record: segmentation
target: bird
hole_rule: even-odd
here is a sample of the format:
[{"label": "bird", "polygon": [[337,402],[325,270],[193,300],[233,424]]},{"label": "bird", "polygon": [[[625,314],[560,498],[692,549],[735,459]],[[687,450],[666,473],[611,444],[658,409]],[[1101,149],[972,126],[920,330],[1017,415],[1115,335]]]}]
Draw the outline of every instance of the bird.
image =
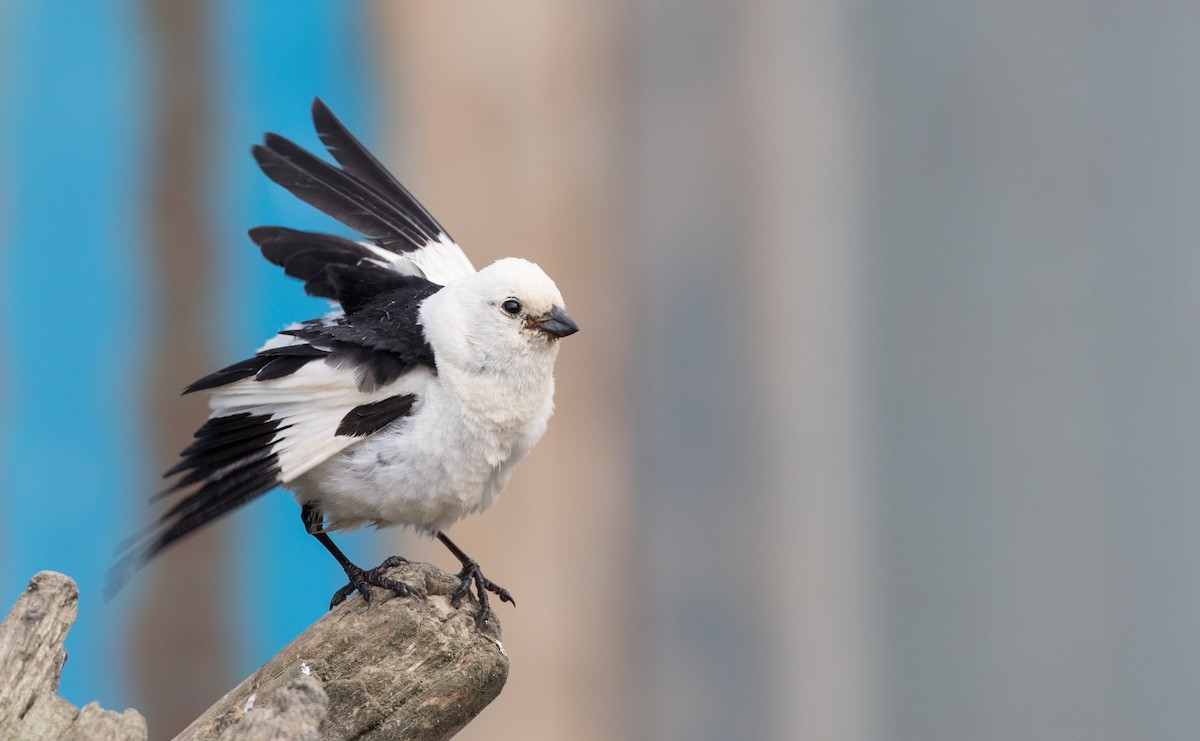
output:
[{"label": "bird", "polygon": [[266,259],[303,283],[306,293],[332,301],[330,313],[284,327],[250,357],[208,374],[186,387],[184,394],[208,392],[210,414],[165,477],[173,482],[153,498],[169,500],[166,510],[124,545],[116,580],[198,529],[278,487],[290,491],[300,507],[302,525],[337,561],[348,581],[330,599],[331,610],[357,591],[369,605],[376,588],[402,596],[423,596],[418,587],[387,577],[385,572],[406,559],[394,555],[370,570],[355,565],[332,540],[329,533],[365,526],[405,526],[441,540],[462,565],[451,601],[457,606],[473,587],[479,607],[475,622],[481,629],[492,614],[488,593],[515,605],[512,594],[486,577],[478,564],[444,534],[453,523],[493,506],[521,461],[542,437],[553,411],[554,367],[561,339],[579,331],[556,284],[535,262],[507,256],[477,271],[449,234],[318,97],[311,108],[314,127],[333,163],[272,132],[250,150],[262,173],[295,196],[361,234],[362,240],[277,226],[254,227],[248,234]]}]

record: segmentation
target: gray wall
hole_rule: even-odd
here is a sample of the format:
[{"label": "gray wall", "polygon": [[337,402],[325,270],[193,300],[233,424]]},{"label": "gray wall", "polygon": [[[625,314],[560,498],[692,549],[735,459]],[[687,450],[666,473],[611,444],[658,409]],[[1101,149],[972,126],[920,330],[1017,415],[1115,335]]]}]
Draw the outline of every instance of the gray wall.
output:
[{"label": "gray wall", "polygon": [[1194,689],[1200,681],[1198,491],[1200,256],[1199,6],[1150,3],[710,3],[656,2],[636,9],[631,144],[641,267],[636,430],[646,616],[641,657],[647,738],[1113,739],[1194,737],[1200,725]]}]

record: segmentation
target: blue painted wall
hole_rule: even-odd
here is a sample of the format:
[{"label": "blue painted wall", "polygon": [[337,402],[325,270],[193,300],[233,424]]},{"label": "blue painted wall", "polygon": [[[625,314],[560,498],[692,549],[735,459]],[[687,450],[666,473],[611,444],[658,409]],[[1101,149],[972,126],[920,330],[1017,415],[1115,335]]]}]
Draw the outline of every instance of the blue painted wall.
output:
[{"label": "blue painted wall", "polygon": [[140,342],[147,276],[139,267],[142,238],[140,203],[145,170],[144,125],[137,103],[146,93],[146,57],[135,2],[79,3],[66,12],[57,4],[28,2],[3,5],[3,111],[0,134],[4,168],[0,308],[4,351],[0,358],[4,395],[0,482],[5,522],[2,592],[5,604],[15,599],[32,573],[46,568],[66,572],[79,581],[81,616],[67,642],[70,659],[61,690],[71,701],[116,697],[100,680],[101,671],[122,665],[113,636],[120,630],[120,605],[103,603],[100,590],[113,546],[130,519],[125,495],[139,478],[141,424],[136,390],[143,377],[145,347]]},{"label": "blue painted wall", "polygon": [[[368,27],[358,4],[318,1],[250,3],[227,0],[220,4],[214,38],[214,99],[220,122],[217,150],[221,157],[213,198],[221,249],[217,275],[227,277],[229,292],[213,309],[226,328],[222,357],[233,363],[290,322],[327,313],[328,303],[304,295],[301,285],[264,260],[245,234],[251,226],[272,223],[351,235],[345,228],[292,196],[260,174],[248,151],[251,144],[260,141],[264,131],[275,131],[315,151],[324,152],[312,128],[309,111],[313,96],[320,96],[365,142],[374,140],[368,107],[370,80],[363,31]],[[304,532],[295,503],[288,494],[277,492],[250,505],[239,517],[241,556],[251,566],[238,573],[244,583],[234,586],[239,594],[256,596],[239,600],[235,624],[249,626],[240,675],[257,667],[325,611],[330,594],[345,582],[329,554]],[[358,535],[347,543],[350,556],[366,563],[375,556],[366,554],[371,536]],[[302,580],[279,580],[278,574],[305,575]],[[294,610],[263,609],[265,605],[292,605]]]},{"label": "blue painted wall", "polygon": [[[0,348],[0,507],[6,528],[0,542],[0,602],[10,605],[36,570],[56,569],[75,577],[81,588],[80,618],[70,636],[62,694],[77,705],[95,699],[118,709],[132,703],[122,634],[139,585],[106,604],[101,594],[114,546],[148,516],[135,489],[172,461],[149,460],[144,445],[148,427],[141,388],[148,375],[147,317],[156,276],[143,269],[141,256],[156,248],[146,240],[145,214],[155,52],[148,40],[143,2],[118,1],[69,3],[13,2],[0,5]],[[209,81],[218,131],[194,133],[217,141],[218,160],[209,198],[219,288],[203,321],[219,324],[220,360],[239,360],[286,323],[324,313],[324,303],[305,297],[300,286],[263,261],[244,233],[255,224],[275,223],[337,231],[336,226],[265,180],[247,151],[268,128],[317,147],[308,119],[310,99],[319,94],[367,141],[373,140],[366,20],[359,4],[328,1],[243,3],[227,0],[214,6]],[[244,583],[230,585],[241,645],[239,670],[250,671],[320,614],[340,575],[328,555],[303,533],[294,502],[278,491],[235,514]],[[365,562],[376,556],[371,538],[355,535],[347,549]],[[301,581],[264,581],[263,574],[306,574]]]}]

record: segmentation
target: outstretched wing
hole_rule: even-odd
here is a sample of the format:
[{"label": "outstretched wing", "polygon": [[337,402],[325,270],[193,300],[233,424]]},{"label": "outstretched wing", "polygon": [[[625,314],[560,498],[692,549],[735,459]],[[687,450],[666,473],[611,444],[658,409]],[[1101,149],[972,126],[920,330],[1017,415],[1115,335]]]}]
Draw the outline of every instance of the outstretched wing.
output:
[{"label": "outstretched wing", "polygon": [[306,288],[315,295],[324,295],[320,273],[324,264],[368,266],[421,276],[441,285],[474,271],[472,264],[446,231],[346,128],[318,98],[312,106],[314,125],[323,143],[340,167],[325,161],[282,136],[270,133],[251,151],[265,174],[297,197],[363,234],[370,243],[361,243],[325,234],[262,226],[251,231],[251,238],[259,245],[267,259],[284,268],[288,274],[306,281]]},{"label": "outstretched wing", "polygon": [[[413,367],[389,383],[363,390],[353,374],[330,362],[312,362],[285,376],[263,379],[247,376],[221,386],[211,397],[212,416],[196,431],[194,441],[182,451],[179,463],[164,475],[176,478],[172,486],[156,497],[174,499],[168,508],[151,526],[125,544],[125,552],[112,573],[112,587],[117,588],[134,569],[186,535],[278,486],[285,486],[354,443],[414,413],[433,371],[425,366]],[[272,354],[273,358],[292,356]]]},{"label": "outstretched wing", "polygon": [[166,512],[123,546],[124,554],[112,571],[111,589],[119,586],[133,569],[189,533],[274,488],[287,485],[352,444],[413,413],[437,366],[419,324],[419,304],[444,284],[475,270],[445,231],[317,99],[313,106],[314,125],[340,167],[323,161],[284,138],[270,133],[253,152],[264,172],[295,195],[364,234],[370,242],[277,227],[259,227],[250,232],[266,258],[305,283],[307,292],[339,302],[341,311],[285,329],[250,358],[217,371],[193,383],[185,392],[211,390],[211,414],[167,476],[177,478],[161,496],[172,500]]},{"label": "outstretched wing", "polygon": [[418,319],[420,303],[441,287],[422,278],[370,270],[342,265],[327,270],[331,297],[343,304],[344,312],[295,325],[271,340],[251,358],[214,372],[190,385],[186,392],[209,390],[212,413],[166,477],[176,477],[172,486],[157,497],[173,500],[168,509],[151,526],[125,544],[124,555],[112,572],[111,588],[117,588],[134,569],[182,537],[278,486],[285,486],[354,443],[413,413],[436,370],[433,352],[425,340]]},{"label": "outstretched wing", "polygon": [[327,267],[321,274],[328,297],[342,304],[342,310],[322,318],[292,325],[263,346],[254,356],[211,373],[188,386],[184,393],[221,388],[236,381],[253,377],[258,382],[289,376],[313,361],[323,360],[342,370],[365,392],[392,383],[411,368],[419,366],[435,369],[434,353],[426,341],[419,320],[419,305],[441,287],[422,278],[373,269],[341,265]]}]

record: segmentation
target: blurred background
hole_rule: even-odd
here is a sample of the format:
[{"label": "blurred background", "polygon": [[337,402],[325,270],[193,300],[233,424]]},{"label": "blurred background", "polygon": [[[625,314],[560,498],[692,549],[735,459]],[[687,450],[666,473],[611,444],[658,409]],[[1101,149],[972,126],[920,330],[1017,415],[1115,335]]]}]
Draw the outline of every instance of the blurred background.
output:
[{"label": "blurred background", "polygon": [[[555,277],[583,331],[562,346],[557,418],[494,510],[455,526],[451,535],[521,602],[498,610],[513,668],[507,688],[461,739],[1195,739],[1200,726],[1200,142],[1200,3],[1056,0],[774,1],[461,2],[6,2],[0,3],[0,597],[10,605],[36,570],[57,569],[77,578],[83,593],[61,691],[72,702],[141,709],[155,738],[168,738],[321,614],[341,572],[304,531],[290,496],[275,492],[165,554],[108,603],[100,595],[114,546],[148,518],[145,500],[204,415],[204,401],[177,392],[205,372],[244,357],[276,329],[325,310],[261,258],[244,231],[258,223],[342,231],[259,174],[247,150],[268,129],[316,148],[307,112],[320,95],[444,223],[478,266],[508,254],[533,258]],[[341,543],[361,563],[394,551],[455,568],[445,549],[401,533],[349,535]]]}]

